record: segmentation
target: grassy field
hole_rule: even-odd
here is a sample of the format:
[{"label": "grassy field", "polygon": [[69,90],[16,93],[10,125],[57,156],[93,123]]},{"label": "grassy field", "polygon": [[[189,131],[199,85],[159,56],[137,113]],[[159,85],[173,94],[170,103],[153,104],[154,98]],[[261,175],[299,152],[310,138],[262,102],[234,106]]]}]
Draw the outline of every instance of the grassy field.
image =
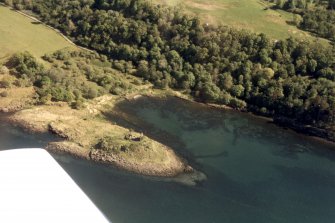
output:
[{"label": "grassy field", "polygon": [[254,32],[267,34],[270,38],[277,39],[283,39],[292,36],[300,38],[315,38],[306,32],[300,30],[294,26],[287,24],[287,22],[293,20],[293,14],[279,10],[266,9],[268,5],[260,0],[153,0],[154,2],[174,6],[179,5],[185,8],[187,11],[200,16],[204,22],[211,24],[221,24],[230,25],[238,28],[250,30]]},{"label": "grassy field", "polygon": [[54,31],[40,24],[34,24],[32,20],[11,10],[8,8],[0,5],[0,61],[5,59],[7,57],[16,52],[27,51],[31,52],[35,57],[40,57],[46,53],[54,52],[55,51],[66,47],[73,48],[74,47]]}]

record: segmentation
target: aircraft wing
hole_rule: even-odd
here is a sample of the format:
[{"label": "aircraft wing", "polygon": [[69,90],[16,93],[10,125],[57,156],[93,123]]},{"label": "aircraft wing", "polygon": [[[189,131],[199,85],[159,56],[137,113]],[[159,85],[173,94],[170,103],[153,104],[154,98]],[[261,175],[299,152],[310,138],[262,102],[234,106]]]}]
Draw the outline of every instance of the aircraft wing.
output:
[{"label": "aircraft wing", "polygon": [[19,149],[15,150],[0,151],[0,223],[47,223],[51,222],[64,223],[74,223],[78,222],[83,223],[104,223],[108,221],[100,211],[79,187],[47,151],[40,149]]}]

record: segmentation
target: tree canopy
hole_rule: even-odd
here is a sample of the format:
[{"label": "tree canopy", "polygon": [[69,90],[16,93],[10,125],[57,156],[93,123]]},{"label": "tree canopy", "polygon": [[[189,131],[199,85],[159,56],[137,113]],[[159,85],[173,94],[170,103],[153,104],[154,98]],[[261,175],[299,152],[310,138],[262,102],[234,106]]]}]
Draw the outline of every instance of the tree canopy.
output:
[{"label": "tree canopy", "polygon": [[[13,4],[32,11],[48,24],[59,29],[70,37],[78,44],[95,50],[107,56],[111,61],[124,61],[131,67],[136,69],[135,75],[150,81],[160,88],[170,87],[187,91],[200,100],[220,104],[226,104],[239,109],[246,109],[266,115],[288,117],[302,123],[324,128],[334,125],[335,92],[335,52],[332,46],[326,47],[316,42],[307,42],[291,38],[274,42],[262,34],[258,35],[223,26],[218,27],[204,24],[197,18],[183,13],[180,9],[155,5],[143,0],[35,0],[27,1],[13,0]],[[280,1],[282,6],[289,4],[291,8],[300,8],[312,1]],[[122,70],[128,70],[123,66],[118,66]]]}]

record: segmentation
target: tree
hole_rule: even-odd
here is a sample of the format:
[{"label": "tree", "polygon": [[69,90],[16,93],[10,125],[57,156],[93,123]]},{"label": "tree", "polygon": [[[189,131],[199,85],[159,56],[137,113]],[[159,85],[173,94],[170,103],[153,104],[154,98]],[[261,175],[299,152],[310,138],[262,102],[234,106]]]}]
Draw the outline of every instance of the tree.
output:
[{"label": "tree", "polygon": [[203,83],[203,86],[201,90],[201,97],[204,101],[209,102],[213,102],[217,101],[220,97],[220,90],[217,86],[212,83]]},{"label": "tree", "polygon": [[233,84],[233,80],[232,76],[228,73],[223,73],[225,74],[220,75],[219,80],[220,78],[219,83],[220,81],[219,85],[222,89],[226,90],[230,90],[232,88]]},{"label": "tree", "polygon": [[231,93],[233,96],[240,97],[243,95],[244,91],[244,87],[240,84],[238,85],[234,85],[231,90]]},{"label": "tree", "polygon": [[284,7],[285,1],[283,0],[276,0],[276,7],[277,7],[281,9]]}]

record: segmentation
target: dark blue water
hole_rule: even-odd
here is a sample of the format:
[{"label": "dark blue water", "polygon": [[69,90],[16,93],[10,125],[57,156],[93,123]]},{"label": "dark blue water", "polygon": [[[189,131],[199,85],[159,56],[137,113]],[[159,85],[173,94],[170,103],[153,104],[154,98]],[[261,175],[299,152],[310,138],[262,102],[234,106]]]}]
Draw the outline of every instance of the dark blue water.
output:
[{"label": "dark blue water", "polygon": [[0,115],[0,151],[3,150],[19,148],[38,148],[46,146],[49,141],[57,140],[54,136],[48,134],[44,134],[32,135],[18,128],[16,128],[7,123],[6,120],[7,115],[1,114]]},{"label": "dark blue water", "polygon": [[[259,223],[277,222],[312,223],[335,223],[335,147],[275,126],[252,116],[231,111],[221,111],[171,98],[163,100],[159,99],[141,98],[135,101],[118,104],[118,113],[106,114],[112,120],[127,127],[141,130],[150,136],[172,147],[179,153],[188,158],[191,164],[207,175],[208,180],[193,187],[158,178],[143,177],[84,161],[76,160],[65,156],[57,158],[61,164],[106,215],[115,223],[185,222],[232,223],[242,223],[246,222]],[[28,136],[19,136],[12,128],[0,126],[0,144],[15,146],[19,141],[33,143]]]}]

